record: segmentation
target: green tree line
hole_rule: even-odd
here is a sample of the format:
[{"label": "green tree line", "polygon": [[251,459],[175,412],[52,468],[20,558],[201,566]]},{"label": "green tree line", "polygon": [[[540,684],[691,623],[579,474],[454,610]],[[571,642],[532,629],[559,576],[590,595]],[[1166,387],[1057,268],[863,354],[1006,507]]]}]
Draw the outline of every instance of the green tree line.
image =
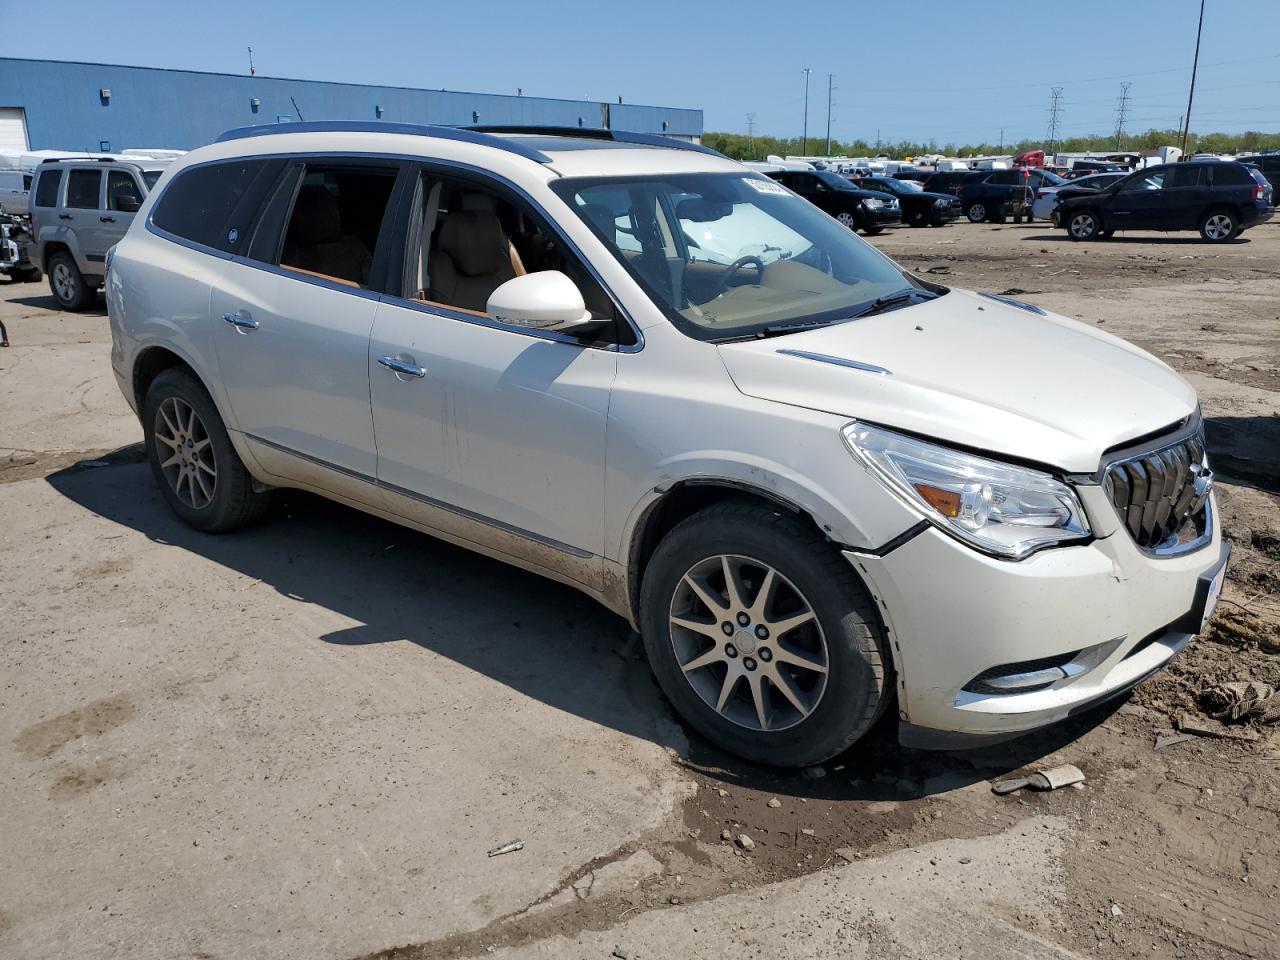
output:
[{"label": "green tree line", "polygon": [[[830,156],[878,156],[883,154],[895,159],[938,153],[950,156],[1009,154],[1048,148],[1043,140],[1024,140],[1002,144],[992,143],[916,142],[906,141],[876,144],[859,139],[848,142],[832,141]],[[799,137],[787,139],[758,135],[751,137],[742,134],[722,132],[707,132],[701,142],[732,158],[740,160],[759,160],[768,155],[827,155],[825,138],[809,137],[806,148]],[[1181,142],[1181,131],[1152,129],[1142,133],[1123,136],[1118,147],[1114,134],[1065,138],[1056,145],[1056,152],[1113,151],[1139,152],[1169,145],[1178,146]],[[1280,133],[1248,132],[1237,134],[1215,133],[1189,135],[1188,153],[1219,153],[1240,154],[1280,148]]]}]

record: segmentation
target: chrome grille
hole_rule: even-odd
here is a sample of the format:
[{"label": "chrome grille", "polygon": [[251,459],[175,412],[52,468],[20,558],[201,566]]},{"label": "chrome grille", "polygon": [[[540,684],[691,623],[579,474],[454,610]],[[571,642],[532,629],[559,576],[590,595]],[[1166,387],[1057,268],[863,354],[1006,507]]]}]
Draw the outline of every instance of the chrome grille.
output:
[{"label": "chrome grille", "polygon": [[1200,510],[1207,496],[1212,475],[1204,462],[1205,446],[1203,432],[1198,431],[1193,435],[1151,451],[1112,463],[1106,470],[1105,487],[1123,524],[1140,548],[1155,548],[1175,538]]}]

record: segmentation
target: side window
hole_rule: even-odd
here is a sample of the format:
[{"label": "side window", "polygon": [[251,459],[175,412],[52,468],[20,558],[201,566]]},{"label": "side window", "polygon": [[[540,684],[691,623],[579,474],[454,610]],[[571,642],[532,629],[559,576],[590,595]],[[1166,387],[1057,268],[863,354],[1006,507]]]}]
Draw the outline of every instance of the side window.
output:
[{"label": "side window", "polygon": [[127,171],[117,169],[108,171],[107,188],[107,209],[112,211],[131,212],[136,212],[139,208],[143,199],[142,194],[132,174]]},{"label": "side window", "polygon": [[1207,175],[1207,169],[1202,166],[1177,166],[1170,169],[1165,185],[1171,188],[1188,187],[1194,187],[1211,184],[1211,180]]},{"label": "side window", "polygon": [[[528,203],[498,187],[467,179],[423,173],[419,206],[410,219],[414,242],[407,245],[410,298],[475,316],[485,316],[489,296],[505,281],[530,273],[553,270],[562,272],[576,284],[589,311],[599,317],[618,320],[613,301],[576,254]],[[634,236],[635,229],[625,192],[609,190],[609,195],[594,199],[587,216],[592,228],[623,241]],[[600,339],[617,343],[613,328]],[[630,342],[630,329],[625,328],[626,342]]]},{"label": "side window", "polygon": [[55,207],[57,203],[57,198],[62,176],[62,169],[49,169],[40,172],[36,186],[35,207]]},{"label": "side window", "polygon": [[29,192],[32,186],[33,179],[31,175],[23,175],[23,190],[24,190]]},{"label": "side window", "polygon": [[[268,211],[250,247],[250,256],[289,270],[357,288],[368,288],[378,239],[400,168],[318,162],[296,167],[268,205]],[[293,201],[283,224],[283,238],[277,243],[268,226],[271,207],[283,198]]]},{"label": "side window", "polygon": [[1238,164],[1232,163],[1221,163],[1208,168],[1210,175],[1209,184],[1216,186],[1229,186],[1252,185],[1252,177],[1246,168]]},{"label": "side window", "polygon": [[1123,183],[1120,188],[1121,192],[1138,192],[1159,190],[1163,188],[1167,171],[1161,170],[1156,172],[1138,175],[1130,178]]},{"label": "side window", "polygon": [[279,166],[275,161],[245,160],[199,166],[180,172],[166,187],[151,213],[151,221],[156,227],[189,241],[225,252],[234,252],[240,249],[241,235],[245,233],[256,210],[251,209],[253,199]]},{"label": "side window", "polygon": [[98,209],[102,174],[101,169],[70,169],[65,204],[67,208],[88,209]]}]

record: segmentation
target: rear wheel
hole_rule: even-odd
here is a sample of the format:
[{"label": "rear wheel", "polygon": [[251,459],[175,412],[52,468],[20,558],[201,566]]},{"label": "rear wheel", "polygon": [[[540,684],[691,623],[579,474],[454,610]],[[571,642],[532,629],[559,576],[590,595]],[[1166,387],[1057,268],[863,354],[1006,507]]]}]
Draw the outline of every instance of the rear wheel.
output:
[{"label": "rear wheel", "polygon": [[192,374],[181,368],[169,368],[158,375],[147,392],[142,415],[148,457],[154,477],[170,507],[189,525],[205,532],[224,532],[243,525],[260,516],[269,504],[269,492],[255,492],[252,479],[232,445],[224,425],[207,391]]},{"label": "rear wheel", "polygon": [[966,215],[970,222],[975,223],[986,221],[988,214],[987,206],[981,202],[972,202],[966,209]]},{"label": "rear wheel", "polygon": [[1101,224],[1095,211],[1091,210],[1072,211],[1067,220],[1067,230],[1071,239],[1077,241],[1086,241],[1095,239],[1101,233]]},{"label": "rear wheel", "polygon": [[1199,228],[1200,234],[1205,241],[1212,242],[1224,242],[1233,239],[1239,233],[1239,220],[1231,210],[1220,209],[1208,213],[1202,220]]},{"label": "rear wheel", "polygon": [[70,254],[64,251],[59,251],[51,256],[48,262],[49,283],[52,294],[62,308],[71,311],[82,311],[88,309],[96,299],[96,288],[88,285]]},{"label": "rear wheel", "polygon": [[650,663],[666,695],[685,720],[720,747],[754,761],[783,766],[802,766],[820,762],[846,749],[872,726],[891,699],[888,660],[881,647],[882,630],[870,596],[845,559],[826,541],[777,509],[750,502],[730,502],[709,508],[681,522],[661,541],[646,571],[641,594],[641,626]]}]

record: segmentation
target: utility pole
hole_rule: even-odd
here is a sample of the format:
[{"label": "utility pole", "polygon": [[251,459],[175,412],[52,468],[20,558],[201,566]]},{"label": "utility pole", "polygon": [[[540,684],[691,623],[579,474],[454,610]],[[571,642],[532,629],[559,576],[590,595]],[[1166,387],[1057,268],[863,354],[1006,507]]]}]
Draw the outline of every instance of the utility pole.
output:
[{"label": "utility pole", "polygon": [[1118,151],[1123,148],[1124,125],[1126,117],[1131,83],[1124,81],[1121,85],[1121,95],[1118,102],[1117,111],[1115,137],[1115,147]]},{"label": "utility pole", "polygon": [[252,46],[248,47],[249,68],[250,76],[256,76],[256,70],[254,64]]},{"label": "utility pole", "polygon": [[833,84],[833,74],[828,73],[828,97],[827,120],[826,147],[826,156],[831,157],[831,120]]},{"label": "utility pole", "polygon": [[804,114],[801,156],[807,156],[807,134],[809,91],[809,79],[812,72],[812,68],[803,68],[805,79]]},{"label": "utility pole", "polygon": [[1198,66],[1198,57],[1204,16],[1205,0],[1201,0],[1194,57],[1190,85],[1188,103],[1182,134],[1181,148],[1184,158],[1186,153],[1191,117],[1195,83]]},{"label": "utility pole", "polygon": [[1000,128],[999,147],[999,152],[1003,154],[1003,144],[1004,128]]},{"label": "utility pole", "polygon": [[755,157],[754,134],[754,123],[755,113],[751,112],[746,114],[749,142],[749,150],[752,156]]},{"label": "utility pole", "polygon": [[1063,87],[1052,87],[1051,92],[1047,140],[1049,140],[1050,153],[1056,153],[1057,138],[1061,117],[1061,102]]}]

